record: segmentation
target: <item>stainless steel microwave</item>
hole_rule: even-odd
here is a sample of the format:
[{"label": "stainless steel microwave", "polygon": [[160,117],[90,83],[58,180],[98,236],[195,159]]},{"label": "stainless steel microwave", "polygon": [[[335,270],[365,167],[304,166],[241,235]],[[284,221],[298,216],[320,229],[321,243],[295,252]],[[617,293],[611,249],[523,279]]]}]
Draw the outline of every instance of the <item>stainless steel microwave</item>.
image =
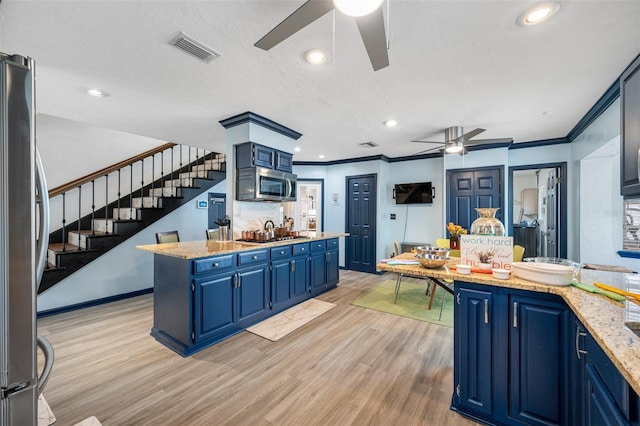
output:
[{"label": "stainless steel microwave", "polygon": [[251,167],[247,168],[237,169],[236,174],[236,200],[241,201],[296,201],[297,175],[294,174],[261,167]]}]

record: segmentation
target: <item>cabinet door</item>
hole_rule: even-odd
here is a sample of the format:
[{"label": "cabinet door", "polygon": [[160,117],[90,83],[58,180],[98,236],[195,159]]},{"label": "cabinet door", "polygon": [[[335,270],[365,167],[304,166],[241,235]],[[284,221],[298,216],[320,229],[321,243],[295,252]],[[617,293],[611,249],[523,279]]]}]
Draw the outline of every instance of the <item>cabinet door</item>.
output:
[{"label": "cabinet door", "polygon": [[250,269],[238,270],[237,304],[238,314],[236,321],[238,325],[245,327],[260,320],[268,314],[269,305],[269,290],[270,278],[268,265],[255,266]]},{"label": "cabinet door", "polygon": [[332,286],[338,283],[339,279],[339,271],[338,250],[328,250],[327,253],[327,265],[326,263],[327,271],[327,284]]},{"label": "cabinet door", "polygon": [[628,425],[629,423],[624,418],[616,406],[614,401],[607,390],[605,385],[594,368],[593,364],[587,364],[585,374],[585,381],[587,394],[587,398],[585,402],[585,425]]},{"label": "cabinet door", "polygon": [[574,316],[572,333],[570,341],[571,348],[569,352],[571,375],[571,388],[570,401],[571,413],[570,424],[579,425],[585,424],[585,417],[584,412],[586,396],[585,386],[586,346],[587,331],[579,320]]},{"label": "cabinet door", "polygon": [[272,169],[274,168],[274,150],[271,148],[256,144],[253,144],[253,162],[255,166],[265,167]]},{"label": "cabinet door", "polygon": [[200,279],[194,280],[194,332],[192,336],[193,343],[197,343],[205,339],[217,337],[237,329],[234,322],[235,318],[234,294],[235,274],[229,273]]},{"label": "cabinet door", "polygon": [[292,154],[280,151],[275,151],[275,169],[286,172],[292,172]]},{"label": "cabinet door", "polygon": [[640,163],[640,120],[637,118],[640,117],[640,58],[633,62],[620,78],[621,108],[621,153],[620,157],[621,163],[621,195],[636,195],[640,194],[640,180],[639,175]]},{"label": "cabinet door", "polygon": [[563,304],[549,300],[517,295],[509,295],[509,383],[509,417],[532,425],[568,424],[568,358],[566,350],[570,347],[568,339],[569,321],[569,313]]},{"label": "cabinet door", "polygon": [[271,294],[272,310],[279,310],[289,305],[292,297],[292,268],[292,260],[286,259],[272,262],[271,281]]},{"label": "cabinet door", "polygon": [[322,288],[326,285],[326,252],[313,252],[311,256],[310,274],[311,286],[312,291]]},{"label": "cabinet door", "polygon": [[293,297],[296,301],[300,301],[309,297],[309,255],[304,255],[293,258],[294,267],[292,289]]},{"label": "cabinet door", "polygon": [[493,415],[493,381],[494,373],[492,369],[492,337],[493,319],[492,315],[493,303],[493,294],[489,291],[476,290],[462,287],[458,289],[457,296],[459,303],[455,304],[454,329],[454,354],[455,362],[458,367],[454,371],[455,394],[454,399],[462,408],[487,416]]}]

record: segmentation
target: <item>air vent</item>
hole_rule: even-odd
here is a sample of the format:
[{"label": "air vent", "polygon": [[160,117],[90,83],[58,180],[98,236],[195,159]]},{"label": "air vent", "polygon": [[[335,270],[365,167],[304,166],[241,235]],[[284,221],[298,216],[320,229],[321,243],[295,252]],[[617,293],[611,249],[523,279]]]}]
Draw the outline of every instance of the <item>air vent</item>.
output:
[{"label": "air vent", "polygon": [[221,54],[201,43],[184,33],[180,32],[177,36],[172,39],[170,43],[180,49],[191,55],[196,57],[206,63],[208,63],[221,56]]},{"label": "air vent", "polygon": [[370,148],[377,147],[378,145],[378,144],[372,141],[370,141],[368,142],[360,143],[359,145],[365,148]]}]

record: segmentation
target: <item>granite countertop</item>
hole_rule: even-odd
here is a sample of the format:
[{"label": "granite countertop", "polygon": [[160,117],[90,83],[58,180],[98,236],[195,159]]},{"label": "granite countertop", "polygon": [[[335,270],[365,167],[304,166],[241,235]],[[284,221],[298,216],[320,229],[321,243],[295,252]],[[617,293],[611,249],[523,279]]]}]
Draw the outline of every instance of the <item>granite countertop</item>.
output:
[{"label": "granite countertop", "polygon": [[264,243],[229,241],[206,240],[159,244],[143,245],[136,246],[137,249],[158,254],[185,259],[193,259],[260,249],[265,249],[287,245],[316,241],[348,236],[348,233],[318,233],[316,237],[302,238]]},{"label": "granite countertop", "polygon": [[[512,276],[506,280],[495,279],[491,274],[475,273],[464,275],[447,266],[437,269],[427,269],[417,265],[389,265],[385,263],[379,263],[376,269],[392,272],[444,279],[448,279],[518,289],[555,294],[561,296],[598,343],[632,387],[640,396],[640,337],[625,325],[625,321],[633,320],[637,322],[640,315],[640,305],[632,301],[618,302],[604,296],[582,290],[572,286],[558,286],[536,283]],[[629,274],[616,272],[588,270],[583,269],[580,274],[580,281],[589,284],[600,282],[622,289],[640,292],[640,277],[636,274]],[[411,259],[414,255],[407,253],[398,256],[399,259]],[[457,263],[459,259],[451,259],[449,265]]]}]

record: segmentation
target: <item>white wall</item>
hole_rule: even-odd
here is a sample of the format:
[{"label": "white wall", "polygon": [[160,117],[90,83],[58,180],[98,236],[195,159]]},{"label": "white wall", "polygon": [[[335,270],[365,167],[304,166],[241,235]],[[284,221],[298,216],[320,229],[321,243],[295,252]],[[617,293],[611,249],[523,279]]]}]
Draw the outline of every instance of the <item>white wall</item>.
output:
[{"label": "white wall", "polygon": [[204,240],[208,222],[208,210],[196,208],[196,199],[207,199],[208,192],[225,193],[225,182],[221,182],[215,186],[156,222],[106,253],[38,296],[37,301],[38,312],[59,308],[108,297],[137,291],[153,287],[153,254],[135,249],[137,245],[155,244],[155,232],[178,230],[181,241]]}]

